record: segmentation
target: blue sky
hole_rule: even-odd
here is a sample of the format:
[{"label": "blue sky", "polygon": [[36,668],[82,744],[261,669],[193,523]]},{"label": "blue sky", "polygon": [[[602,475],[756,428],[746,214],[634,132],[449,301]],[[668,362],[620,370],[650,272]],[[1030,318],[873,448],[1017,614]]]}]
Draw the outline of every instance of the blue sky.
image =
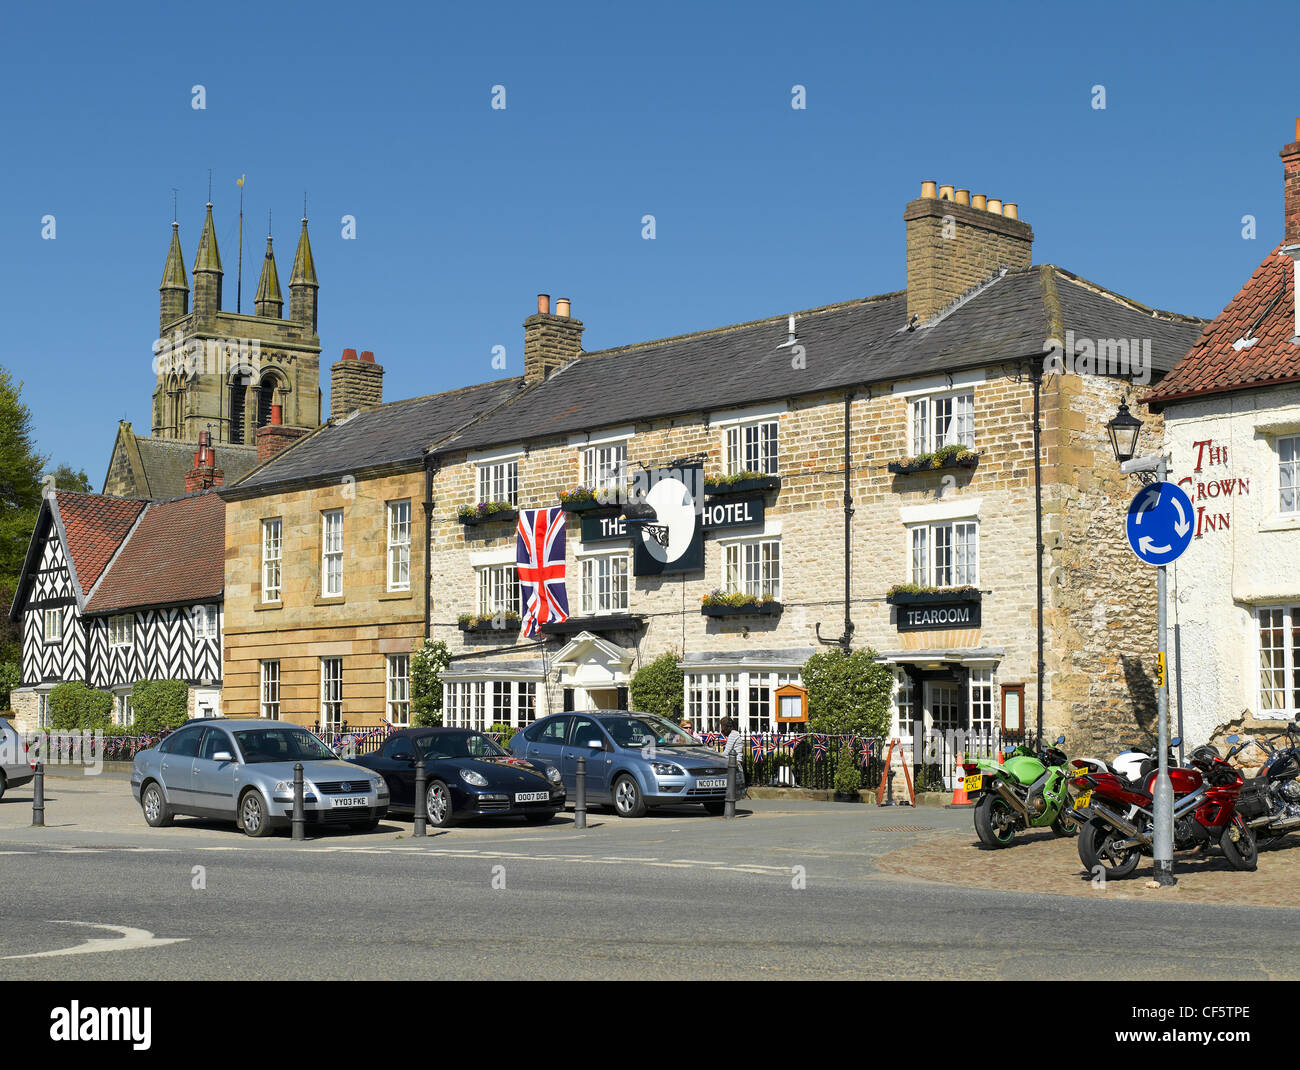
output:
[{"label": "blue sky", "polygon": [[[160,282],[175,186],[186,266],[192,267],[211,170],[228,309],[235,306],[238,175],[247,173],[244,308],[250,309],[269,208],[285,292],[305,189],[321,289],[319,326],[325,367],[347,347],[373,350],[384,367],[389,400],[490,379],[492,346],[506,346],[510,375],[522,371],[522,325],[540,291],[571,298],[592,350],[904,288],[903,208],[927,178],[1014,201],[1035,231],[1034,261],[1055,263],[1152,306],[1207,316],[1218,312],[1281,235],[1281,146],[1292,139],[1300,104],[1294,49],[1300,16],[1278,4],[900,4],[889,10],[854,4],[336,4],[310,5],[50,4],[7,8],[0,50],[0,313],[6,326],[0,360],[23,380],[41,450],[102,480],[118,418],[147,431]],[[656,240],[641,239],[642,215],[656,216]],[[793,85],[806,86],[807,109],[791,109]],[[1257,217],[1258,239],[1241,238],[1245,214]],[[496,84],[506,86],[506,110],[489,107]],[[206,87],[206,110],[191,108],[193,85]],[[341,238],[343,215],[356,217],[356,240]],[[42,240],[42,216],[56,217],[56,239]],[[1093,109],[1093,85],[1105,86],[1106,110]]]}]

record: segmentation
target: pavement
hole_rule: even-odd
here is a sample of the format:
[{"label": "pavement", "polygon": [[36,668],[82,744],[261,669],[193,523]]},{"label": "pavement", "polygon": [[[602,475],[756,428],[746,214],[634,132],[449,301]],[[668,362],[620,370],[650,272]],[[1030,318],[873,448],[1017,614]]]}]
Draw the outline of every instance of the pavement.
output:
[{"label": "pavement", "polygon": [[[47,781],[47,827],[30,828],[31,787],[13,790],[0,803],[0,978],[17,979],[447,979],[942,978],[1300,979],[1300,911],[1193,900],[1190,876],[1175,896],[1145,899],[1114,887],[1104,894],[1076,894],[1080,868],[1066,857],[1074,844],[1032,840],[998,853],[975,848],[969,810],[886,808],[778,800],[747,800],[734,821],[686,808],[631,821],[593,812],[588,829],[575,829],[571,813],[542,828],[501,820],[413,838],[411,822],[387,820],[372,834],[331,832],[298,844],[284,834],[253,841],[226,824],[182,818],[170,829],[147,828],[122,776]],[[1243,887],[1266,873],[1267,855],[1258,874],[1229,874]]]}]

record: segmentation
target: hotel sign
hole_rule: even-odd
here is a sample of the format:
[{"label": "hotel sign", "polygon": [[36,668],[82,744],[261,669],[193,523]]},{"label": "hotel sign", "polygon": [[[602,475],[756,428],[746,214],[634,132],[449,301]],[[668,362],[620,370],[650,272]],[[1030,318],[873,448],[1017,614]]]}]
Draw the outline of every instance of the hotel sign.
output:
[{"label": "hotel sign", "polygon": [[896,605],[897,625],[899,632],[938,629],[975,628],[981,627],[981,606],[980,602],[960,601],[931,601]]},{"label": "hotel sign", "polygon": [[707,499],[703,507],[703,526],[705,530],[713,530],[762,524],[765,518],[765,501],[762,495],[737,500],[721,498]]},{"label": "hotel sign", "polygon": [[581,539],[585,543],[625,539],[630,537],[624,518],[620,515],[588,515],[581,516]]}]

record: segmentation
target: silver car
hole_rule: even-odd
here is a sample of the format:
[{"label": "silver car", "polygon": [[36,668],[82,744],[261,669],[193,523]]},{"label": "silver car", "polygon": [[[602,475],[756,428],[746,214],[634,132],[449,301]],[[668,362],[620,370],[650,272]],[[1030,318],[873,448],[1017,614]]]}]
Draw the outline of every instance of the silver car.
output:
[{"label": "silver car", "polygon": [[152,827],[168,826],[177,814],[232,820],[249,836],[262,837],[292,821],[294,764],[302,763],[304,778],[304,810],[307,823],[322,825],[346,825],[358,830],[372,830],[389,809],[389,791],[384,778],[342,760],[309,730],[286,722],[249,719],[206,719],[187,723],[156,746],[137,753],[131,772],[132,794],[141,805],[146,822]]},{"label": "silver car", "polygon": [[0,799],[7,789],[21,786],[29,782],[34,776],[34,772],[29,763],[28,755],[24,739],[7,720],[0,719]]}]

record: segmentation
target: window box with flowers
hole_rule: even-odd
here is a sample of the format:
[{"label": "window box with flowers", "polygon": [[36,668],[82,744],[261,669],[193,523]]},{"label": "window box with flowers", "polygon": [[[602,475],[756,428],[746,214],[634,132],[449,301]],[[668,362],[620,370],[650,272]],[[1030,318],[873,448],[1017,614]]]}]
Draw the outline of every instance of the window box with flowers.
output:
[{"label": "window box with flowers", "polygon": [[560,504],[566,512],[575,513],[591,512],[600,510],[613,511],[621,509],[622,505],[605,490],[600,493],[587,486],[580,486],[568,491],[560,491],[557,496]]},{"label": "window box with flowers", "polygon": [[886,602],[893,605],[904,605],[946,602],[960,602],[979,603],[981,599],[981,592],[978,588],[971,586],[943,587],[925,587],[913,584],[899,584],[891,587],[886,596]]},{"label": "window box with flowers", "polygon": [[889,472],[896,475],[935,471],[957,468],[973,469],[978,466],[981,455],[962,444],[950,444],[930,453],[924,453],[898,461],[889,462],[887,466]]},{"label": "window box with flowers", "polygon": [[710,617],[720,617],[738,615],[759,615],[772,616],[779,615],[783,609],[783,603],[770,597],[759,597],[742,593],[724,593],[718,589],[703,598],[701,608],[701,614]]},{"label": "window box with flowers", "polygon": [[780,491],[782,477],[754,471],[741,471],[731,475],[715,475],[705,477],[705,494],[712,496],[763,492]]},{"label": "window box with flowers", "polygon": [[506,522],[515,522],[518,518],[518,510],[512,503],[501,501],[480,502],[472,506],[462,506],[458,511],[458,519],[463,525],[470,526],[487,523]]},{"label": "window box with flowers", "polygon": [[463,614],[458,617],[458,626],[461,631],[473,634],[494,634],[504,637],[518,634],[521,622],[520,614],[512,610],[499,614],[478,615]]}]

